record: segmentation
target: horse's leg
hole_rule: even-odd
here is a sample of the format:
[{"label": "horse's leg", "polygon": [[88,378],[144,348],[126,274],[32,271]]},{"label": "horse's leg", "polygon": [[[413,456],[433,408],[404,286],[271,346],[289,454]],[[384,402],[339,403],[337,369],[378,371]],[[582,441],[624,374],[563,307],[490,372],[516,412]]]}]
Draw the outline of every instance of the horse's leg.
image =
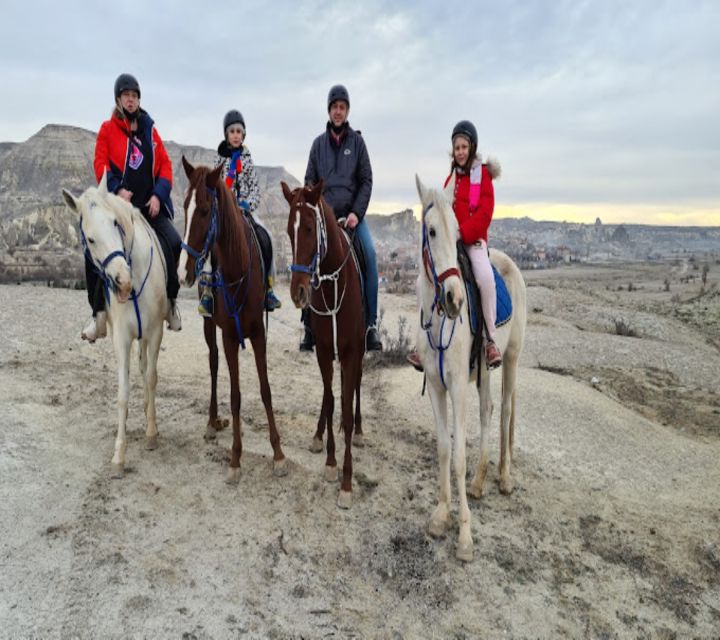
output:
[{"label": "horse's leg", "polygon": [[122,478],[124,474],[125,455],[127,443],[126,434],[126,425],[129,395],[129,369],[131,338],[127,336],[122,336],[119,328],[113,331],[114,343],[118,368],[118,429],[116,437],[114,455],[112,461],[112,478]]},{"label": "horse's leg", "polygon": [[271,392],[267,372],[266,345],[265,335],[263,330],[262,334],[251,339],[260,385],[261,397],[265,407],[268,421],[270,442],[274,452],[273,463],[273,473],[277,476],[283,476],[287,474],[287,467],[284,454],[281,448],[280,437],[276,427],[272,403]]},{"label": "horse's leg", "polygon": [[362,376],[362,365],[364,353],[362,351],[359,356],[357,367],[357,379],[355,391],[355,409],[354,426],[353,445],[360,448],[364,447],[365,445],[364,435],[362,429],[361,405],[360,403],[361,397],[360,393]]},{"label": "horse's leg", "polygon": [[439,501],[431,516],[429,524],[429,532],[434,538],[443,536],[448,525],[451,493],[450,480],[450,437],[447,427],[447,393],[439,384],[429,383],[428,389],[435,420],[439,463]]},{"label": "horse's leg", "polygon": [[352,501],[352,443],[354,427],[353,402],[355,392],[357,388],[358,368],[358,359],[352,354],[342,366],[341,387],[341,403],[342,423],[345,440],[345,448],[342,481],[337,503],[340,508],[347,509],[351,507]]},{"label": "horse's leg", "polygon": [[480,444],[480,455],[478,465],[474,476],[468,491],[471,496],[478,499],[482,498],[484,484],[487,474],[489,459],[489,436],[491,413],[490,374],[484,365],[480,364],[480,385],[479,392]]},{"label": "horse's leg", "polygon": [[240,460],[242,451],[240,415],[241,397],[239,382],[239,370],[238,357],[239,343],[234,334],[235,328],[231,327],[228,331],[222,331],[224,350],[228,367],[230,379],[233,440],[231,451],[231,460],[226,482],[230,484],[238,484],[240,476]]},{"label": "horse's leg", "polygon": [[468,504],[466,490],[466,399],[467,383],[462,377],[459,382],[452,384],[450,388],[450,394],[453,407],[453,415],[454,427],[453,431],[454,443],[454,449],[453,462],[455,470],[459,501],[459,535],[456,550],[456,557],[463,561],[471,561],[473,557],[473,544],[471,532],[471,515]]},{"label": "horse's leg", "polygon": [[321,421],[324,414],[327,425],[327,432],[326,459],[324,475],[325,479],[330,482],[337,482],[338,475],[335,454],[335,444],[332,420],[333,420],[334,400],[332,388],[333,376],[333,356],[332,345],[328,351],[316,344],[316,348],[317,358],[320,369],[323,382],[323,397],[321,413]]},{"label": "horse's leg", "polygon": [[[323,397],[317,428],[310,444],[310,450],[314,453],[319,453],[323,450],[322,441],[325,432],[325,426],[332,423],[333,412],[335,409],[335,399],[332,393],[332,369],[333,365],[331,359],[330,364],[330,393],[327,393],[327,388],[323,377]],[[320,360],[320,348],[315,349],[321,376],[323,371],[323,366]]]},{"label": "horse's leg", "polygon": [[162,338],[162,323],[159,328],[149,337],[147,341],[143,341],[144,346],[141,350],[145,352],[146,367],[145,378],[145,411],[147,423],[146,432],[146,449],[153,450],[157,448],[158,440],[158,432],[156,420],[156,410],[155,399],[157,383],[157,364],[159,351]]},{"label": "horse's leg", "polygon": [[517,354],[510,352],[510,356],[504,357],[503,365],[502,394],[500,420],[500,476],[499,489],[502,494],[509,495],[514,490],[514,485],[510,475],[512,454],[512,444],[514,425],[514,399],[517,371]]},{"label": "horse's leg", "polygon": [[323,365],[325,354],[321,354],[321,348],[316,347],[316,356],[323,380],[324,389],[320,415],[319,416],[316,431],[310,445],[310,451],[314,453],[320,453],[323,449],[323,436],[327,425],[329,437],[332,430],[332,421],[334,409],[334,398],[332,392],[333,362],[331,358],[328,366],[330,379],[329,388],[325,381]]},{"label": "horse's leg", "polygon": [[216,432],[226,426],[228,426],[218,419],[217,400],[218,349],[217,345],[216,326],[213,320],[209,318],[204,318],[203,327],[205,340],[209,351],[209,362],[211,382],[211,393],[209,409],[209,416],[204,439],[213,441],[216,437]]}]

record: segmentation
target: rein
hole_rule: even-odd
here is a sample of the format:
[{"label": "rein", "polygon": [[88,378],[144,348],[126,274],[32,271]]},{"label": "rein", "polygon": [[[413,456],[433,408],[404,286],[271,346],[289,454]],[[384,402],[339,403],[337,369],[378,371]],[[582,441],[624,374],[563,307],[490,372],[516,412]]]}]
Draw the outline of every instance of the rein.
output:
[{"label": "rein", "polygon": [[[252,270],[252,240],[249,239],[249,260],[248,271],[237,281],[230,283],[226,283],[220,266],[211,272],[209,281],[201,277],[199,284],[221,290],[226,309],[234,321],[238,336],[240,345],[243,351],[246,347],[240,321],[240,316],[247,301],[250,287],[249,283]],[[219,219],[219,213],[217,191],[206,186],[207,191],[211,198],[211,219],[202,250],[198,252],[183,241],[180,246],[196,259],[195,268],[196,279],[201,273],[210,253],[212,246],[218,241]],[[247,277],[248,281],[242,302],[236,306],[236,295],[230,294],[230,287],[240,287]]]},{"label": "rein", "polygon": [[[84,254],[88,256],[103,283],[105,299],[108,305],[111,303],[110,290],[117,292],[116,282],[107,274],[106,268],[114,259],[120,257],[124,259],[130,271],[131,281],[133,276],[132,267],[132,257],[134,246],[134,236],[129,250],[125,251],[125,232],[115,219],[114,223],[119,233],[123,250],[117,250],[113,251],[101,261],[94,259],[89,249],[87,239],[82,228],[82,215],[79,224],[80,236]],[[133,287],[129,298],[133,303],[138,326],[138,340],[142,339],[142,322],[138,300],[143,291],[152,267],[154,248],[151,243],[150,252],[150,258],[147,270],[138,290]]]},{"label": "rein", "polygon": [[[352,245],[348,234],[342,234],[348,244],[348,250],[340,266],[331,273],[325,274],[321,273],[321,264],[327,255],[328,245],[327,229],[321,203],[315,206],[309,205],[313,208],[316,218],[316,228],[317,248],[312,258],[309,266],[295,264],[291,264],[291,272],[311,274],[311,285],[314,290],[320,290],[325,310],[317,309],[310,303],[309,307],[312,312],[320,316],[332,316],[335,353],[338,354],[337,341],[338,336],[337,323],[337,315],[342,306],[347,286],[347,280],[345,281],[342,291],[338,297],[338,284],[340,275],[352,253]],[[321,287],[323,282],[333,281],[334,308],[330,308]]]},{"label": "rein", "polygon": [[[449,337],[445,343],[444,338],[445,327],[448,317],[445,311],[445,293],[444,284],[445,280],[452,276],[461,277],[457,267],[450,267],[438,275],[428,237],[428,230],[424,219],[427,213],[433,206],[432,202],[423,210],[422,245],[423,262],[426,278],[434,286],[434,298],[430,309],[429,318],[426,323],[424,307],[420,312],[420,324],[426,334],[430,348],[438,354],[440,377],[443,386],[447,389],[444,374],[444,363],[445,353],[450,347],[453,339],[458,318],[462,321],[461,315],[452,320]],[[436,311],[440,322],[440,329],[437,343],[432,336],[433,318]]]}]

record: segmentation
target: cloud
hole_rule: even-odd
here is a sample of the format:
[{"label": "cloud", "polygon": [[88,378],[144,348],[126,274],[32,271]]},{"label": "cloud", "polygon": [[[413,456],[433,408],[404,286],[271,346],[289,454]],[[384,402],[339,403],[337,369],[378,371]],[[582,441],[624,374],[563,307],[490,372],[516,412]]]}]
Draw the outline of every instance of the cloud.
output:
[{"label": "cloud", "polygon": [[248,142],[259,164],[283,165],[302,180],[311,140],[322,131],[326,118],[326,93],[332,83],[345,82],[351,93],[351,124],[364,132],[375,172],[374,203],[415,203],[414,173],[437,185],[448,171],[449,134],[455,121],[469,117],[479,128],[482,152],[499,156],[506,171],[498,191],[508,205],[537,201],[564,203],[603,202],[708,206],[719,198],[716,175],[720,175],[720,40],[720,4],[716,2],[660,3],[643,0],[632,3],[562,0],[552,3],[436,2],[290,2],[226,4],[163,1],[149,4],[130,0],[119,6],[80,2],[70,6],[44,1],[6,6],[0,30],[0,73],[5,97],[0,140],[24,140],[49,121],[96,128],[112,107],[112,84],[118,72],[135,72],[143,88],[143,103],[153,115],[164,138],[214,148],[220,138],[222,116],[229,108],[240,108],[248,124]]}]

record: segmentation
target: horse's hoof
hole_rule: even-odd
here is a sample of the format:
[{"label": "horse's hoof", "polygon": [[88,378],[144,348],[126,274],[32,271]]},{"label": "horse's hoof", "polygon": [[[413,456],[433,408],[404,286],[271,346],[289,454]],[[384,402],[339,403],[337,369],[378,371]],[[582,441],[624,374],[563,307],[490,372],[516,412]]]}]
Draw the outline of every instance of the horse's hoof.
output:
[{"label": "horse's hoof", "polygon": [[315,453],[319,453],[323,451],[323,442],[321,438],[314,437],[311,443],[309,448],[311,452]]},{"label": "horse's hoof", "polygon": [[456,549],[456,558],[461,561],[466,562],[471,562],[473,559],[473,546],[472,542],[466,544],[462,544],[458,543]]},{"label": "horse's hoof", "polygon": [[213,441],[216,439],[217,435],[216,430],[212,425],[208,424],[206,428],[206,431],[203,437],[205,441]]},{"label": "horse's hoof", "polygon": [[483,487],[477,487],[472,485],[468,488],[467,492],[470,497],[478,500],[482,498],[483,494]]},{"label": "horse's hoof", "polygon": [[514,489],[514,485],[513,480],[509,478],[501,478],[499,483],[499,487],[500,493],[504,495],[511,495]]},{"label": "horse's hoof", "polygon": [[122,479],[124,476],[124,463],[116,464],[118,463],[112,463],[111,468],[111,473],[110,475],[111,479]]},{"label": "horse's hoof", "polygon": [[273,475],[277,477],[282,477],[288,474],[287,460],[284,458],[280,460],[275,460],[273,463]]},{"label": "horse's hoof", "polygon": [[428,526],[428,531],[430,535],[434,538],[441,538],[445,535],[447,527],[447,522],[443,520],[435,520],[431,519]]},{"label": "horse's hoof", "polygon": [[324,466],[324,479],[328,482],[337,482],[338,478],[338,470],[337,466]]},{"label": "horse's hoof", "polygon": [[153,450],[157,449],[158,445],[158,434],[151,436],[147,436],[145,446],[146,450]]},{"label": "horse's hoof", "polygon": [[357,434],[354,434],[352,439],[352,443],[354,447],[363,448],[365,445],[365,440],[364,435],[360,433],[355,433]]},{"label": "horse's hoof", "polygon": [[229,467],[228,473],[226,477],[225,482],[230,485],[237,485],[240,480],[240,467]]},{"label": "horse's hoof", "polygon": [[337,506],[342,509],[350,509],[352,505],[352,492],[340,490],[338,496],[337,502]]},{"label": "horse's hoof", "polygon": [[216,418],[215,421],[214,425],[213,425],[216,431],[220,431],[223,430],[229,426],[229,419],[225,418],[226,419]]}]

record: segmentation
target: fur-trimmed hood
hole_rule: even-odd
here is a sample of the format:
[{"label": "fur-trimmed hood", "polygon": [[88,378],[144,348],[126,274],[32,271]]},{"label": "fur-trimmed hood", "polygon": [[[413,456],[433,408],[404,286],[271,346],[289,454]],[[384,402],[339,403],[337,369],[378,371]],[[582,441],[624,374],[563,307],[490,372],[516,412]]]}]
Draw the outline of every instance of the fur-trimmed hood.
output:
[{"label": "fur-trimmed hood", "polygon": [[484,163],[486,166],[490,175],[493,180],[497,179],[501,176],[502,170],[501,164],[497,158],[492,157],[488,156]]}]

